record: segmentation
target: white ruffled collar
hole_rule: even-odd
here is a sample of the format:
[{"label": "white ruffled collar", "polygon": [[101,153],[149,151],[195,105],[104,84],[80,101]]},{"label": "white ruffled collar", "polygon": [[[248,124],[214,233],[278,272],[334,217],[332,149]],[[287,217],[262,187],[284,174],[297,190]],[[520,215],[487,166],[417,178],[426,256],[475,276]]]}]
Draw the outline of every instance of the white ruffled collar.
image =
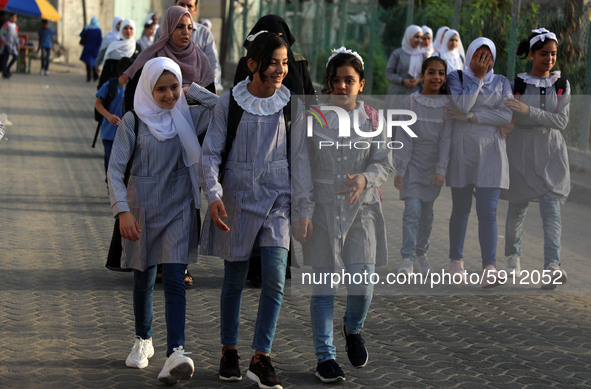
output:
[{"label": "white ruffled collar", "polygon": [[448,99],[446,95],[435,95],[437,96],[429,95],[424,95],[419,92],[421,91],[417,91],[413,93],[412,92],[411,96],[416,102],[426,107],[431,108],[440,108],[444,106],[448,103]]},{"label": "white ruffled collar", "polygon": [[517,76],[524,80],[525,83],[540,88],[547,88],[553,86],[556,81],[560,78],[561,72],[558,70],[551,73],[550,76],[544,77],[533,76],[533,75],[526,73],[521,73]]},{"label": "white ruffled collar", "polygon": [[238,83],[232,90],[234,98],[238,105],[247,112],[260,116],[268,116],[274,114],[285,107],[288,103],[290,99],[290,92],[288,88],[283,85],[278,89],[277,89],[272,96],[265,98],[255,96],[249,92],[247,86],[251,81],[247,79]]}]

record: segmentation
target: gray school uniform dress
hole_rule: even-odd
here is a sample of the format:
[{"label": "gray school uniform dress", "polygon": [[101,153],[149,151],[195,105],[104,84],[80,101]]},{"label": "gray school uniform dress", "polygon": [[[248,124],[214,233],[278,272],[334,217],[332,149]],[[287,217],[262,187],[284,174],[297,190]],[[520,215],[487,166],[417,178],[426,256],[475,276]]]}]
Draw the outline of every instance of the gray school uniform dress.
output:
[{"label": "gray school uniform dress", "polygon": [[[294,206],[292,211],[297,219],[304,217],[313,218],[313,232],[310,240],[303,245],[304,264],[316,267],[333,267],[335,271],[345,268],[351,264],[366,264],[387,265],[386,229],[378,186],[386,182],[392,167],[392,151],[385,145],[391,140],[386,137],[386,130],[372,138],[360,137],[352,131],[349,138],[338,138],[339,124],[337,114],[332,111],[323,111],[328,125],[323,127],[314,121],[313,136],[306,139],[305,129],[302,129],[305,118],[300,115],[294,125],[293,148],[293,163],[292,178],[294,189]],[[350,188],[343,183],[347,174],[363,173],[367,181],[366,187],[354,205],[347,204],[348,195],[339,195],[337,192]],[[372,132],[372,122],[366,112],[363,102],[358,102],[357,107],[349,113],[351,124],[355,113],[359,115],[360,129],[365,132]],[[382,142],[380,149],[374,143],[367,149],[363,143],[357,143],[359,148],[354,147],[355,142],[372,142]],[[320,141],[333,142],[335,146],[318,149]],[[337,142],[344,144],[352,143],[352,147],[336,147]]]},{"label": "gray school uniform dress", "polygon": [[[166,141],[158,141],[141,120],[138,124],[138,134],[129,182],[126,188],[123,182],[125,170],[134,148],[134,115],[130,111],[124,116],[115,138],[107,175],[110,189],[110,201],[114,217],[121,212],[130,211],[139,223],[141,231],[140,240],[135,242],[122,238],[123,251],[121,267],[144,271],[150,266],[166,263],[177,263],[188,264],[197,260],[197,249],[199,241],[198,216],[196,210],[200,205],[195,203],[195,194],[199,190],[194,190],[188,167],[183,162],[182,149],[178,135]],[[211,111],[217,100],[217,96],[194,83],[186,95],[201,102],[200,106],[189,107],[198,136],[206,130]]]},{"label": "gray school uniform dress", "polygon": [[[509,190],[502,193],[503,198],[516,203],[526,203],[547,194],[558,200],[565,201],[570,191],[570,176],[567,146],[562,134],[568,123],[570,98],[570,84],[568,83],[560,98],[554,85],[561,72],[554,72],[548,77],[537,77],[522,73],[517,76],[526,82],[526,88],[519,100],[531,107],[529,116],[515,114],[514,130],[507,139],[507,151],[510,167],[510,185]],[[540,108],[541,103],[540,88],[545,88],[546,109]]]},{"label": "gray school uniform dress", "polygon": [[[388,95],[407,95],[419,90],[420,86],[410,89],[403,85],[403,80],[413,78],[407,73],[410,65],[410,55],[401,48],[398,48],[392,52],[387,65],[385,74],[387,79],[391,82],[388,91]],[[427,58],[425,54],[423,56],[423,60]]]},{"label": "gray school uniform dress", "polygon": [[251,95],[246,86],[250,82],[246,80],[239,83],[233,88],[235,100],[244,111],[237,129],[235,139],[224,169],[223,182],[219,184],[219,169],[226,140],[229,100],[229,92],[222,96],[215,109],[203,147],[200,177],[201,185],[210,204],[218,199],[223,201],[228,218],[223,221],[230,227],[230,232],[223,232],[216,227],[208,212],[204,222],[200,254],[217,256],[229,261],[243,261],[248,260],[254,247],[281,247],[289,250],[291,232],[290,221],[290,206],[291,196],[289,160],[287,154],[287,134],[283,112],[283,108],[289,101],[291,92],[284,86],[275,91],[274,95],[268,98],[261,98]]},{"label": "gray school uniform dress", "polygon": [[509,185],[509,170],[505,140],[498,132],[498,127],[510,124],[512,117],[512,112],[504,103],[505,99],[513,97],[509,81],[503,75],[494,75],[492,81],[486,84],[481,80],[464,72],[462,84],[459,78],[458,71],[448,74],[447,85],[451,92],[452,103],[463,113],[473,112],[477,119],[478,123],[463,122],[456,120],[453,124],[452,138],[449,163],[446,177],[448,186],[460,188],[472,185],[483,188],[496,188],[507,189]]},{"label": "gray school uniform dress", "polygon": [[403,108],[414,111],[417,115],[417,122],[410,128],[419,137],[411,138],[405,130],[397,128],[395,140],[402,142],[403,147],[394,151],[394,156],[396,175],[403,177],[400,199],[417,198],[425,202],[433,202],[439,195],[441,189],[431,183],[433,176],[439,174],[445,176],[449,159],[452,128],[452,120],[445,120],[445,108],[449,103],[448,97],[444,95],[434,96],[427,96],[415,91],[405,102]]}]

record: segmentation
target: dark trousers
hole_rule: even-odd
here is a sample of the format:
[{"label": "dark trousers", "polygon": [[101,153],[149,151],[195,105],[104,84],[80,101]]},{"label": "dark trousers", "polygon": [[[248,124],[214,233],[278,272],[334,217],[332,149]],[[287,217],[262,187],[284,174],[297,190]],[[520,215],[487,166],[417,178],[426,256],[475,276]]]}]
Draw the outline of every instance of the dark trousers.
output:
[{"label": "dark trousers", "polygon": [[10,69],[15,62],[17,61],[18,57],[17,55],[12,55],[12,61],[11,59],[9,63],[9,59],[11,55],[8,50],[8,47],[5,47],[3,52],[1,65],[2,71],[4,77],[10,77],[11,75]]}]

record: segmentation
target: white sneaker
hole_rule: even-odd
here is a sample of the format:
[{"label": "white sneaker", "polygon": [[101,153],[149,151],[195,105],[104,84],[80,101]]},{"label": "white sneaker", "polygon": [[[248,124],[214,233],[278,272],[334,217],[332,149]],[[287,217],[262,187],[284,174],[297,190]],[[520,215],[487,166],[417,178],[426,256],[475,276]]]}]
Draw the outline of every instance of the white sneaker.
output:
[{"label": "white sneaker", "polygon": [[44,73],[45,76],[48,76],[49,74],[48,70],[45,70]]},{"label": "white sneaker", "polygon": [[567,275],[566,271],[562,269],[558,263],[552,262],[545,270],[550,270],[551,281],[547,283],[543,282],[541,288],[547,290],[552,290],[556,289],[557,285],[563,285],[567,283]]},{"label": "white sneaker", "polygon": [[137,368],[141,369],[147,367],[149,363],[148,359],[154,355],[154,350],[153,345],[151,339],[142,339],[137,336],[133,347],[125,362],[127,367],[133,368]]},{"label": "white sneaker", "polygon": [[413,273],[413,261],[409,258],[404,258],[402,264],[399,268],[397,272],[399,274],[404,274],[409,275]]},{"label": "white sneaker", "polygon": [[159,381],[167,385],[174,385],[180,380],[187,380],[192,377],[194,370],[194,364],[191,358],[184,355],[191,353],[186,353],[182,346],[179,347],[175,348],[173,353],[168,357],[161,371],[158,376]]},{"label": "white sneaker", "polygon": [[520,259],[519,255],[515,254],[506,257],[506,264],[505,271],[507,272],[508,276],[512,274],[514,271],[515,277],[520,277],[521,270],[520,263]]},{"label": "white sneaker", "polygon": [[422,255],[417,257],[415,262],[417,266],[418,269],[423,276],[427,276],[427,274],[431,274],[432,272],[432,268],[429,263],[427,257],[424,255]]}]

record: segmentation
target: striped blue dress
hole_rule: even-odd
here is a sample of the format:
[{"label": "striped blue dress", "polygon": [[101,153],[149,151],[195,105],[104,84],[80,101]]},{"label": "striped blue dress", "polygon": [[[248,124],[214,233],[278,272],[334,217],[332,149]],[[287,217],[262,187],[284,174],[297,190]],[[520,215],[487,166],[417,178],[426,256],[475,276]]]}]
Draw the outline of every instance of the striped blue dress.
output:
[{"label": "striped blue dress", "polygon": [[[181,144],[178,136],[165,141],[158,141],[150,132],[147,126],[140,119],[135,152],[128,187],[124,185],[123,180],[126,167],[134,148],[134,115],[129,111],[124,117],[115,137],[107,175],[111,205],[114,216],[125,211],[130,211],[139,223],[141,232],[139,241],[135,242],[122,238],[122,251],[121,268],[131,268],[143,271],[150,266],[165,263],[181,263],[186,264],[197,261],[197,249],[199,241],[198,218],[192,183],[189,171],[183,161]],[[210,116],[211,109],[217,100],[216,96],[193,83],[187,96],[200,101],[202,105],[189,108],[197,134],[206,130],[205,124]]]},{"label": "striped blue dress", "polygon": [[[241,107],[245,109],[236,132],[236,137],[226,163],[222,183],[218,183],[221,154],[225,147],[229,101],[229,92],[222,96],[216,107],[203,145],[201,169],[201,186],[210,203],[222,199],[228,216],[224,221],[230,228],[230,232],[223,232],[216,227],[207,212],[204,223],[201,244],[201,254],[217,256],[229,261],[244,261],[249,259],[254,247],[276,247],[289,248],[291,231],[290,226],[290,212],[291,190],[288,158],[287,153],[287,136],[282,106],[272,114],[262,114],[265,108],[259,110],[255,107],[269,105],[286,104],[277,101],[281,97],[289,99],[289,91],[283,85],[274,95],[266,99],[249,96]],[[240,106],[240,96],[245,94],[247,81],[243,81],[234,87],[236,100]],[[259,111],[257,115],[251,111]]]}]

